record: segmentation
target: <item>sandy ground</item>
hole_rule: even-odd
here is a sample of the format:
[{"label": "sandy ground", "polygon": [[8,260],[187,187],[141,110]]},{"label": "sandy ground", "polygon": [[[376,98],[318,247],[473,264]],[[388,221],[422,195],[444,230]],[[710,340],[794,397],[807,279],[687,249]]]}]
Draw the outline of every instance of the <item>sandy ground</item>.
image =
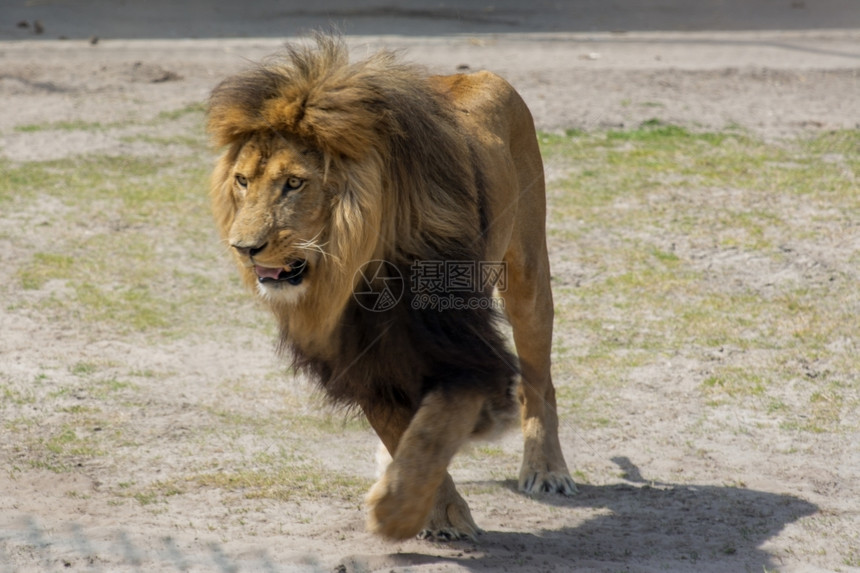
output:
[{"label": "sandy ground", "polygon": [[[386,543],[363,532],[361,502],[333,505],[326,500],[255,503],[236,519],[208,489],[174,497],[162,512],[147,511],[133,504],[115,504],[100,494],[118,480],[107,463],[69,474],[30,470],[0,475],[0,531],[13,537],[11,570],[119,570],[130,552],[121,535],[133,541],[143,570],[229,570],[232,562],[241,570],[434,571],[800,571],[853,570],[842,557],[858,547],[860,460],[855,434],[802,436],[764,448],[751,446],[775,437],[764,430],[713,436],[707,454],[695,454],[677,430],[701,414],[687,400],[702,364],[679,362],[655,372],[642,372],[639,391],[615,397],[612,415],[623,422],[593,431],[578,428],[574,419],[563,423],[562,437],[571,469],[585,468],[591,480],[574,499],[525,498],[514,491],[515,465],[490,472],[472,466],[455,468],[455,480],[465,483],[476,520],[488,531],[478,544]],[[699,128],[738,126],[772,139],[804,131],[860,127],[860,30],[800,30],[791,32],[553,33],[440,37],[352,37],[356,54],[382,45],[407,50],[408,58],[440,72],[487,68],[503,74],[523,93],[541,129],[632,127],[652,118]],[[0,155],[16,161],[62,158],[81,153],[157,155],[159,151],[96,132],[16,132],[15,126],[74,121],[109,123],[130,118],[145,119],[201,101],[221,77],[273,51],[280,39],[103,40],[95,44],[76,40],[0,42]],[[195,429],[194,405],[222,398],[252,415],[269,411],[272,391],[226,397],[206,385],[211,379],[271,374],[279,369],[263,330],[243,329],[234,341],[205,340],[148,348],[130,340],[101,340],[96,332],[81,337],[0,308],[0,360],[8,377],[27,381],[41,369],[92,359],[171,372],[169,387],[153,387],[151,407],[127,419],[140,433],[143,460],[159,460],[161,468],[139,467],[141,474],[171,473],[171,439]],[[320,458],[331,466],[345,465],[364,477],[373,478],[374,437],[366,432],[345,432],[335,444],[321,445]],[[41,536],[54,542],[50,556],[26,548]],[[90,546],[98,559],[81,559],[79,548]],[[505,437],[501,446],[516,450],[519,436]],[[0,451],[0,466],[12,450],[8,443]],[[167,535],[181,551],[172,552]]]}]

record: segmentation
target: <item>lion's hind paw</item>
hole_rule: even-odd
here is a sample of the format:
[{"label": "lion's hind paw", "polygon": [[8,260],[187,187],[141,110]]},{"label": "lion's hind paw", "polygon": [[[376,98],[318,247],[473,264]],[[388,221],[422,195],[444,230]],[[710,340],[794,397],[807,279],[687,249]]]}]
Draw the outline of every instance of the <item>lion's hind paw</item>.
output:
[{"label": "lion's hind paw", "polygon": [[423,530],[419,534],[420,539],[442,542],[465,540],[477,542],[477,536],[484,532],[477,525],[471,515],[468,505],[455,489],[449,475],[437,496],[435,506],[428,519]]}]

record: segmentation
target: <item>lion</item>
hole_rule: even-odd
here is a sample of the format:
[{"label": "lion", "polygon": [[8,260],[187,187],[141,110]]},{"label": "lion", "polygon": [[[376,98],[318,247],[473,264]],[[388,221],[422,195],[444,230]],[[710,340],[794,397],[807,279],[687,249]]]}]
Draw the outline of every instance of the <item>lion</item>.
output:
[{"label": "lion", "polygon": [[[417,535],[439,539],[474,538],[480,532],[446,468],[465,441],[494,432],[519,416],[525,441],[518,488],[526,493],[551,492],[571,495],[577,491],[561,451],[550,357],[554,313],[545,232],[546,203],[543,167],[532,116],[520,95],[504,80],[489,72],[434,77],[385,50],[353,63],[342,38],[318,34],[312,43],[287,45],[283,52],[221,82],[210,94],[206,124],[216,146],[224,150],[211,175],[211,199],[217,227],[230,248],[242,277],[272,311],[279,327],[281,349],[291,355],[296,367],[316,381],[332,402],[361,410],[391,456],[391,462],[367,495],[369,531],[398,540]],[[438,267],[453,261],[469,269],[486,262],[500,263],[504,272],[462,288],[444,287],[450,311],[426,304],[438,282],[415,279],[416,265],[430,262]],[[356,293],[376,289],[383,293],[399,277],[400,299],[382,309],[362,304]],[[516,356],[508,349],[494,307],[483,303],[495,296],[504,303],[504,312],[513,332]]]}]

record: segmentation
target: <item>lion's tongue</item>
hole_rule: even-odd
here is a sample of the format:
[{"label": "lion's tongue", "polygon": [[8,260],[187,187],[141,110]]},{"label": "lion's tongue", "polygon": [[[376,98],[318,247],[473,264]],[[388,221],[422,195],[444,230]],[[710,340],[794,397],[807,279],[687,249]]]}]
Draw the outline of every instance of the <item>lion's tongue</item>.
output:
[{"label": "lion's tongue", "polygon": [[255,266],[255,272],[259,278],[267,278],[277,280],[280,274],[284,269],[282,268],[268,268],[259,266]]}]

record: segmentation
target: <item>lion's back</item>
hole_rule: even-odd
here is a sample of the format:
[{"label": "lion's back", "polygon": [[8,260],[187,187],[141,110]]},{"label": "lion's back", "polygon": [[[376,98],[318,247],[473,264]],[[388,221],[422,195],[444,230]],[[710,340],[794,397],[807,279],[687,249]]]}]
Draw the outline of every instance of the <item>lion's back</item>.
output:
[{"label": "lion's back", "polygon": [[524,240],[541,240],[544,232],[545,204],[543,166],[533,118],[526,103],[513,86],[500,76],[488,71],[480,71],[475,73],[433,77],[432,81],[441,94],[452,102],[461,133],[471,141],[485,179],[486,202],[491,222],[486,255],[499,261],[507,251],[514,232]]},{"label": "lion's back", "polygon": [[[475,73],[444,76],[435,76],[433,80],[447,98],[453,102],[456,109],[466,116],[465,122],[475,124],[486,130],[494,132],[504,139],[509,140],[524,136],[534,138],[533,120],[530,111],[517,91],[503,78],[489,71],[480,71]],[[516,133],[524,130],[525,134]]]}]

